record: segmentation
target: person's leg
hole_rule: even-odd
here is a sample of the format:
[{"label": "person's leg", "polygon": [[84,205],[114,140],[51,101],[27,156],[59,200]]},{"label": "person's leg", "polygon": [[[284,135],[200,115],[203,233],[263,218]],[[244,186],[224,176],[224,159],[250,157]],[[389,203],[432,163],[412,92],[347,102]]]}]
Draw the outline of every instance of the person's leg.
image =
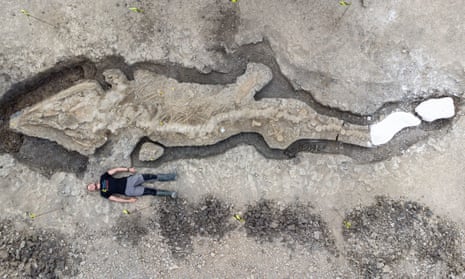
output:
[{"label": "person's leg", "polygon": [[175,198],[177,197],[177,193],[172,191],[162,190],[161,190],[150,188],[145,187],[144,190],[143,195],[147,195],[162,196],[168,196],[174,199]]},{"label": "person's leg", "polygon": [[173,191],[163,190],[157,190],[157,196],[169,196],[174,199],[177,198],[177,192]]},{"label": "person's leg", "polygon": [[143,195],[151,195],[156,196],[157,194],[157,190],[152,188],[149,188],[145,187],[144,190]]},{"label": "person's leg", "polygon": [[146,173],[148,174],[142,174],[144,181],[157,180],[158,176],[156,174],[152,174]]},{"label": "person's leg", "polygon": [[129,176],[127,179],[125,193],[126,196],[140,196],[142,195],[144,191],[144,186],[141,184],[145,181],[144,180],[141,174],[136,174],[132,176]]},{"label": "person's leg", "polygon": [[176,173],[170,173],[166,174],[142,174],[144,181],[156,180],[157,181],[172,181],[176,180]]}]

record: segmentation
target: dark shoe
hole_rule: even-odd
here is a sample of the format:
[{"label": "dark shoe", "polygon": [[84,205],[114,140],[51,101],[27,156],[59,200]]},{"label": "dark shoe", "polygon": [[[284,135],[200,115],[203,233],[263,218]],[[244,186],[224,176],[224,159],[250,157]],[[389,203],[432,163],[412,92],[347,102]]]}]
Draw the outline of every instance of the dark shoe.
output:
[{"label": "dark shoe", "polygon": [[177,192],[173,191],[171,194],[171,198],[174,199],[178,198],[177,197]]}]

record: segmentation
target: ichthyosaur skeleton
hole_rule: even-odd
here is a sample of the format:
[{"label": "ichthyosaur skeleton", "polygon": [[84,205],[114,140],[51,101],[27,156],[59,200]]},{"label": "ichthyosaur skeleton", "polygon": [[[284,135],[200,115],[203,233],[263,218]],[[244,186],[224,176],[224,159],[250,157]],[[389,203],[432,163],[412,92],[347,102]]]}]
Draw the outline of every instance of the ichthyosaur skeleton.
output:
[{"label": "ichthyosaur skeleton", "polygon": [[121,71],[114,69],[106,70],[103,75],[112,88],[105,91],[96,81],[83,81],[15,114],[10,120],[10,128],[27,135],[48,139],[56,142],[68,149],[87,155],[93,154],[97,148],[106,143],[110,135],[117,136],[130,132],[137,138],[147,137],[166,146],[193,146],[210,145],[242,132],[253,132],[261,134],[270,147],[283,149],[299,139],[338,140],[362,146],[370,146],[369,127],[345,123],[340,119],[319,114],[306,104],[294,99],[269,98],[255,100],[253,96],[272,80],[272,71],[263,64],[250,63],[245,73],[237,78],[235,83],[224,85],[205,85],[193,83],[181,83],[173,79],[145,70],[135,71],[134,80],[129,81]]}]

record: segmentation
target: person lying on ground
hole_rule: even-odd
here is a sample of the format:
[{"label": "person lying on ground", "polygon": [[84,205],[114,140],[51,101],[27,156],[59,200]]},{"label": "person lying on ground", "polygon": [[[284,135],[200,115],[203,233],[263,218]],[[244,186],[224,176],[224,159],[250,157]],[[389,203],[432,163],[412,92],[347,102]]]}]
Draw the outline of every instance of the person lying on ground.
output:
[{"label": "person lying on ground", "polygon": [[[145,195],[164,196],[168,196],[174,199],[177,197],[177,192],[164,190],[145,187],[142,183],[150,181],[172,181],[176,179],[176,173],[160,174],[136,174],[135,168],[121,168],[115,168],[108,171],[101,176],[99,182],[87,184],[87,190],[91,192],[100,191],[101,196],[115,202],[120,202],[125,203],[138,201],[136,197]],[[113,177],[113,175],[122,172],[129,172],[133,174],[127,177],[117,178]]]}]

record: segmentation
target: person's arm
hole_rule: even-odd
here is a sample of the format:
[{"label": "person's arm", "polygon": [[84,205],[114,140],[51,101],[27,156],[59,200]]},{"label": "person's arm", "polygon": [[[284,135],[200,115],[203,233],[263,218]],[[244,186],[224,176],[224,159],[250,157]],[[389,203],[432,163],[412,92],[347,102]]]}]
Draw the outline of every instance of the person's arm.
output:
[{"label": "person's arm", "polygon": [[107,172],[109,175],[113,175],[119,172],[129,172],[134,173],[136,172],[135,168],[128,168],[118,167],[120,168],[116,168],[108,170]]},{"label": "person's arm", "polygon": [[137,201],[137,198],[134,197],[126,198],[119,197],[112,195],[111,196],[107,198],[111,201],[122,203],[132,203]]}]

